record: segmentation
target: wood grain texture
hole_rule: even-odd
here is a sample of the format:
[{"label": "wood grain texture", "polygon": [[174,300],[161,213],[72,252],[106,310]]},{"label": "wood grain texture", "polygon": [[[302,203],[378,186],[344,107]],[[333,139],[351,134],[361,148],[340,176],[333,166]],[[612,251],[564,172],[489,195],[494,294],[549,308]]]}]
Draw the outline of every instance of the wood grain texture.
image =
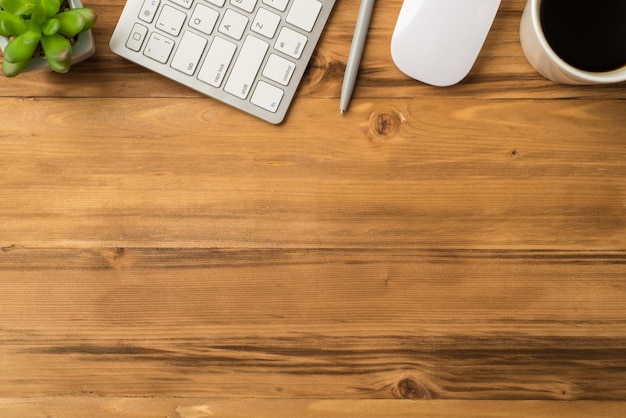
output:
[{"label": "wood grain texture", "polygon": [[271,126],[113,56],[107,44],[125,1],[91,0],[85,4],[99,11],[97,55],[63,75],[40,73],[1,80],[0,181],[0,416],[12,417],[243,417],[491,416],[550,417],[622,416],[626,396],[626,83],[609,86],[561,86],[545,80],[528,65],[519,46],[518,31],[524,0],[504,1],[474,70],[460,85],[443,89],[426,86],[401,74],[391,62],[388,46],[401,1],[377,2],[355,96],[348,113],[339,117],[338,98],[359,1],[339,0],[286,122]]},{"label": "wood grain texture", "polygon": [[4,312],[4,377],[0,391],[17,396],[79,394],[148,396],[154,394],[209,396],[329,397],[459,399],[623,399],[625,370],[620,366],[626,359],[623,271],[626,254],[519,253],[470,251],[328,250],[270,250],[128,249],[88,251],[14,249],[6,253],[3,277],[14,277],[0,290]]},{"label": "wood grain texture", "polygon": [[[590,244],[594,250],[623,250],[626,237],[624,214],[626,188],[624,101],[586,101],[571,103],[504,100],[494,104],[475,99],[439,99],[436,106],[415,101],[377,101],[375,105],[357,104],[345,119],[335,115],[335,101],[316,100],[312,110],[296,105],[297,122],[270,129],[244,115],[226,118],[204,99],[153,99],[138,109],[133,99],[80,99],[80,109],[68,109],[53,98],[25,102],[15,99],[0,103],[0,113],[19,108],[14,123],[4,129],[0,165],[11,168],[10,175],[0,179],[2,192],[12,204],[0,207],[0,213],[12,221],[0,224],[0,246],[53,246],[86,243],[97,246],[218,247],[386,247],[432,247],[577,249]],[[318,114],[333,115],[337,122],[318,125],[313,136],[300,127]],[[62,129],[71,119],[80,124],[71,131]],[[37,117],[47,123],[33,126],[27,122]],[[236,127],[246,121],[248,130]]]},{"label": "wood grain texture", "polygon": [[515,416],[521,418],[552,417],[556,418],[621,417],[625,403],[621,402],[587,402],[583,401],[565,403],[538,401],[431,401],[427,402],[372,400],[264,400],[248,399],[234,400],[191,398],[161,398],[157,399],[125,398],[98,399],[81,397],[82,398],[45,398],[0,400],[0,411],[17,418],[37,416],[56,418],[71,416],[89,416],[95,418],[124,418],[128,417],[151,418],[163,417],[190,418],[207,418],[217,416],[224,418],[256,417],[261,418],[290,418],[294,416],[309,418],[363,418],[383,416],[389,418],[417,418],[428,417],[455,418],[461,416],[470,418],[491,417],[511,417],[511,411],[515,411]]}]

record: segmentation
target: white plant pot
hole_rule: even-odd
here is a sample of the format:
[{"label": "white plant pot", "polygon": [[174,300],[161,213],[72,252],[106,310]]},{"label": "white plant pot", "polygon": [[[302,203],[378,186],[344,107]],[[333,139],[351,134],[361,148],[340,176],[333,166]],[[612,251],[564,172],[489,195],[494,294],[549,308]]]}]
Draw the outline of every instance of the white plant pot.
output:
[{"label": "white plant pot", "polygon": [[[91,29],[78,35],[76,40],[72,46],[71,59],[71,64],[73,65],[85,60],[90,57],[95,53],[95,40]],[[33,58],[23,72],[49,68],[46,58],[42,56],[43,57]],[[81,0],[67,0],[71,9],[83,7]],[[10,39],[4,36],[0,36],[0,48],[3,52]]]}]

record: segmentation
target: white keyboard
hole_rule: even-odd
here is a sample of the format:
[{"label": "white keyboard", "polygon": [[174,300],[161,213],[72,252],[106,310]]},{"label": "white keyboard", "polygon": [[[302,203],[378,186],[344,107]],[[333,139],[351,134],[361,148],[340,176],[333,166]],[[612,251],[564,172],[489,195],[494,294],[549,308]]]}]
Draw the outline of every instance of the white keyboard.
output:
[{"label": "white keyboard", "polygon": [[279,123],[283,120],[336,0],[128,0],[110,42],[110,48],[116,54],[203,93],[272,123]]}]

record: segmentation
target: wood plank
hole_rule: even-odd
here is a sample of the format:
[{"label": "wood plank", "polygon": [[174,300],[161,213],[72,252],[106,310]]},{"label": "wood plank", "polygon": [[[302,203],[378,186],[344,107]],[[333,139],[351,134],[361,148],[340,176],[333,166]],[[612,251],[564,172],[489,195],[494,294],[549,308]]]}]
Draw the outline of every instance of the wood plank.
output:
[{"label": "wood plank", "polygon": [[[0,135],[0,164],[7,174],[0,179],[0,197],[11,203],[0,206],[0,247],[41,246],[259,248],[287,246],[301,248],[357,247],[570,249],[623,250],[625,242],[626,168],[626,101],[493,101],[441,98],[431,102],[397,100],[356,101],[350,115],[331,124],[320,123],[314,136],[300,128],[304,123],[335,111],[333,100],[300,100],[288,126],[270,128],[240,113],[221,114],[219,105],[207,106],[203,100],[81,99],[79,108],[69,109],[73,99],[6,100],[0,102],[0,113],[14,115]],[[71,119],[77,122],[72,130],[60,129]],[[34,118],[46,123],[30,124]]]},{"label": "wood plank", "polygon": [[619,400],[625,399],[626,361],[626,287],[623,276],[626,254],[452,251],[401,251],[378,249],[352,251],[155,249],[65,250],[14,249],[4,252],[0,272],[0,305],[2,309],[2,328],[0,397],[55,396],[203,396],[207,397],[356,398]]},{"label": "wood plank", "polygon": [[[452,333],[459,332],[455,322],[476,321],[512,322],[511,330],[520,329],[520,322],[545,320],[551,327],[548,335],[562,335],[558,328],[570,322],[566,335],[577,335],[576,330],[587,318],[592,328],[579,328],[584,333],[600,333],[592,327],[596,321],[620,324],[623,320],[626,286],[622,281],[626,256],[625,251],[608,253],[577,251],[417,250],[381,249],[301,249],[137,249],[129,248],[107,249],[11,249],[2,251],[2,301],[5,308],[4,319],[16,324],[66,324],[81,316],[85,320],[111,322],[139,320],[138,314],[149,323],[175,324],[189,320],[219,324],[218,318],[239,325],[273,320],[297,324],[334,323],[340,316],[349,323],[394,324],[403,330],[402,318],[433,320],[437,328],[449,318]],[[144,277],[150,277],[147,288],[136,294]],[[167,303],[158,309],[159,302],[170,298],[181,303]],[[152,309],[145,312],[141,300],[145,297]],[[187,308],[193,308],[194,317],[187,319]],[[244,308],[235,316],[238,300]],[[408,322],[409,329],[417,325],[413,320]],[[459,302],[449,306],[447,298]],[[46,288],[46,283],[55,283],[51,289]],[[567,288],[558,285],[567,280]],[[607,336],[616,336],[614,328]]]},{"label": "wood plank", "polygon": [[296,416],[306,418],[347,418],[384,416],[388,418],[414,418],[425,417],[456,418],[460,416],[469,418],[490,417],[510,417],[512,410],[518,418],[537,418],[541,417],[562,418],[585,418],[590,416],[621,417],[626,406],[626,402],[571,402],[521,401],[430,401],[426,402],[375,400],[264,400],[250,399],[232,400],[197,398],[99,398],[34,398],[0,400],[0,412],[16,418],[26,417],[33,418],[41,417],[52,418],[89,416],[93,418],[154,417],[206,418],[216,416],[223,418],[238,418],[247,417],[266,418],[290,418]]},{"label": "wood plank", "polygon": [[130,337],[107,340],[92,331],[92,341],[65,335],[38,345],[31,339],[28,351],[19,356],[12,355],[13,343],[9,345],[8,360],[28,362],[29,367],[8,363],[0,390],[2,398],[38,396],[132,397],[187,396],[243,398],[403,399],[510,400],[585,400],[624,401],[623,372],[625,339],[514,338],[510,336],[471,338],[446,338],[398,336],[394,339],[381,337],[374,334],[358,338],[341,336],[336,338],[304,332],[291,334],[271,332],[267,337],[219,334],[184,328],[184,333],[161,331],[171,342],[156,339],[152,334],[138,332],[134,340]]}]

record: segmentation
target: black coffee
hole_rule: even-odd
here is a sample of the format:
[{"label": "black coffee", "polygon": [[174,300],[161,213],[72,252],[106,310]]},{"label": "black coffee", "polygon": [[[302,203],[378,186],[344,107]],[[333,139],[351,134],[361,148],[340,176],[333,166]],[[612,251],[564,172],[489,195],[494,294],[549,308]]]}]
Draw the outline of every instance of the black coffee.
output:
[{"label": "black coffee", "polygon": [[552,49],[565,61],[571,65],[585,71],[602,72],[613,70],[626,65],[626,0],[543,0],[540,9],[540,15],[544,33]]}]

